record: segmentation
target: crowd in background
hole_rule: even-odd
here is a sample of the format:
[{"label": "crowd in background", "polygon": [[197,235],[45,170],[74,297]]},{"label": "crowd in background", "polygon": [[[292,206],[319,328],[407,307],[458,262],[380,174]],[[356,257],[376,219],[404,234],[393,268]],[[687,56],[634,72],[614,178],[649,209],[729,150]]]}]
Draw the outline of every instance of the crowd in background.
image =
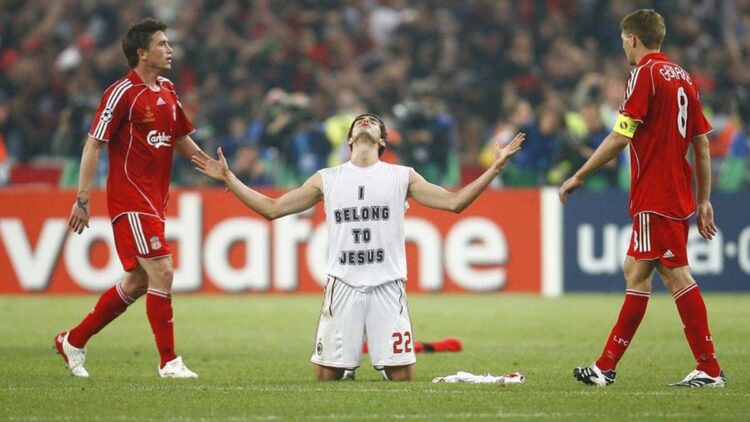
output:
[{"label": "crowd in background", "polygon": [[[601,0],[297,0],[159,0],[133,1],[111,0],[0,0],[0,186],[33,179],[34,169],[58,168],[57,185],[75,188],[82,143],[104,89],[128,71],[119,40],[129,25],[148,15],[164,21],[176,56],[169,74],[197,130],[193,138],[212,155],[220,145],[236,174],[249,185],[286,187],[300,183],[320,168],[347,160],[346,134],[354,115],[368,110],[386,118],[390,142],[385,160],[414,167],[430,181],[450,186],[469,182],[492,161],[492,144],[510,139],[517,130],[528,133],[525,146],[496,182],[497,187],[557,185],[586,159],[610,131],[620,104],[629,70],[618,31],[622,16],[640,7],[655,7],[665,18],[668,32],[662,51],[688,71],[700,88],[701,100],[715,131],[710,133],[715,189],[728,192],[749,188],[747,131],[750,123],[750,0],[605,1]],[[629,174],[627,153],[586,182],[588,190],[627,189]],[[178,185],[205,185],[210,182],[196,175],[189,163],[176,158],[173,181]],[[100,166],[99,185],[106,176],[106,161]]]}]

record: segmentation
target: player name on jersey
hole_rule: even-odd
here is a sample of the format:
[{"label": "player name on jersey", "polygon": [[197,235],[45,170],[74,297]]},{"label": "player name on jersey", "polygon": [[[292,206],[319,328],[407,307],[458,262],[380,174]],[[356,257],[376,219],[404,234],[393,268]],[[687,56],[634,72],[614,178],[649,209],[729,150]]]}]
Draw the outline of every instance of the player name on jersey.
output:
[{"label": "player name on jersey", "polygon": [[344,222],[374,221],[389,220],[390,210],[389,206],[380,206],[377,205],[373,206],[353,207],[349,207],[333,210],[335,223],[340,224]]}]

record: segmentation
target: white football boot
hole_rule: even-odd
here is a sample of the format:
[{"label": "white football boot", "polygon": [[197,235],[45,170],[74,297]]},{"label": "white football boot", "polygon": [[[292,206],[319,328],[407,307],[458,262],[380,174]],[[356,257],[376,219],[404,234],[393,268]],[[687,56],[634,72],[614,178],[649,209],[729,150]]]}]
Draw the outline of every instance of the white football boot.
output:
[{"label": "white football boot", "polygon": [[724,388],[726,384],[726,379],[722,370],[717,377],[712,377],[703,371],[693,370],[681,381],[675,383],[669,384],[669,386],[686,387],[701,387]]},{"label": "white football boot", "polygon": [[77,348],[71,345],[68,341],[69,332],[61,332],[54,338],[54,345],[58,352],[63,358],[72,376],[87,378],[90,376],[84,367],[86,348]]},{"label": "white football boot", "polygon": [[179,356],[174,359],[166,363],[164,367],[158,369],[159,376],[162,378],[196,378],[199,376],[189,369],[183,362],[181,356]]},{"label": "white football boot", "polygon": [[593,362],[589,367],[576,367],[573,372],[574,377],[579,381],[585,384],[591,385],[595,385],[599,387],[605,387],[614,383],[616,375],[615,370],[603,371]]}]

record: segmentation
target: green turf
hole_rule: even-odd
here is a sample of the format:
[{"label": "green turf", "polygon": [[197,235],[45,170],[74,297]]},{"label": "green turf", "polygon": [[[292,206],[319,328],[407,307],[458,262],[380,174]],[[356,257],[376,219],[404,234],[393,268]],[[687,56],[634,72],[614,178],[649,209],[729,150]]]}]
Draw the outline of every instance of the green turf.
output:
[{"label": "green turf", "polygon": [[[200,376],[198,380],[160,380],[156,372],[157,359],[142,300],[90,342],[86,365],[91,379],[72,379],[51,349],[53,334],[76,323],[92,306],[96,297],[0,297],[0,419],[27,420],[222,420],[234,421],[317,420],[457,420],[517,419],[616,420],[644,419],[747,420],[750,410],[750,308],[748,295],[706,295],[713,333],[729,383],[727,389],[669,389],[665,384],[679,380],[694,366],[671,298],[663,294],[654,296],[636,339],[618,369],[617,383],[605,390],[576,384],[571,375],[572,366],[589,363],[598,355],[619,308],[622,295],[571,295],[555,300],[516,295],[416,295],[409,299],[416,338],[424,341],[454,336],[463,340],[464,352],[418,355],[417,380],[411,384],[382,382],[365,357],[355,382],[319,383],[312,381],[312,365],[308,362],[321,298],[314,296],[178,296],[175,301],[177,350]],[[525,386],[431,384],[431,378],[460,370],[498,374],[519,370],[529,378]]]}]

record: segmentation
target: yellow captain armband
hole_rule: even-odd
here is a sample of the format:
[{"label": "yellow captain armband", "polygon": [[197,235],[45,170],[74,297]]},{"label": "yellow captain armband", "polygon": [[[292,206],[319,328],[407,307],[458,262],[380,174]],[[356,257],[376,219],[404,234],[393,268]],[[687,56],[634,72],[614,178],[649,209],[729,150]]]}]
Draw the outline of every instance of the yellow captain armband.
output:
[{"label": "yellow captain armband", "polygon": [[622,114],[619,114],[614,126],[613,131],[622,135],[629,138],[633,137],[636,130],[640,124],[639,122],[632,119]]}]

